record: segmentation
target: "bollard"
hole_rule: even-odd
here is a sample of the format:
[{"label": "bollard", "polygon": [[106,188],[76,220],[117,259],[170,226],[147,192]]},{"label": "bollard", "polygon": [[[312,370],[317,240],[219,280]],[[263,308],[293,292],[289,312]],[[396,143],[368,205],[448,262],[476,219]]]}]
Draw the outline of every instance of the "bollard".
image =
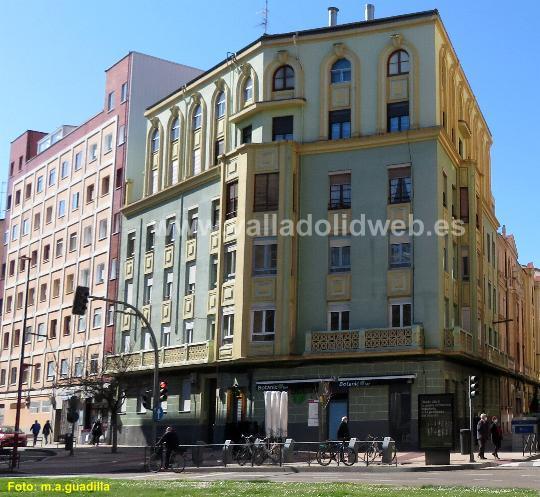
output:
[{"label": "bollard", "polygon": [[382,450],[382,464],[390,464],[392,463],[395,445],[395,441],[390,437],[384,437],[383,441]]},{"label": "bollard", "polygon": [[223,446],[223,463],[225,468],[230,460],[231,452],[231,445],[232,441],[230,440],[226,440]]},{"label": "bollard", "polygon": [[294,440],[289,438],[285,442],[282,448],[282,461],[285,463],[292,462],[292,458],[294,447]]}]

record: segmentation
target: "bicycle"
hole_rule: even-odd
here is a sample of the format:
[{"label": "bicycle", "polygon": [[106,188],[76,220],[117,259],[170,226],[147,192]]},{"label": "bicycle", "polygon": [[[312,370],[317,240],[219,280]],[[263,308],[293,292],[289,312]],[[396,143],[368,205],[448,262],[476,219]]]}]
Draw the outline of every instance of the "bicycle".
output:
[{"label": "bicycle", "polygon": [[[363,457],[364,461],[367,465],[373,462],[378,458],[382,459],[383,455],[383,440],[377,438],[369,434],[367,438],[369,442]],[[396,461],[397,457],[397,451],[394,443],[393,448],[392,458],[391,459],[392,463]]]},{"label": "bicycle", "polygon": [[235,458],[237,462],[240,466],[244,466],[247,463],[252,461],[254,453],[254,437],[251,435],[242,435],[242,439],[244,440],[244,444],[238,448]]},{"label": "bicycle", "polygon": [[[185,449],[178,447],[171,452],[171,455],[169,460],[168,469],[174,472],[179,473],[183,472],[186,464]],[[152,447],[152,452],[147,463],[148,469],[153,472],[159,472],[163,467],[164,449],[162,446]]]},{"label": "bicycle", "polygon": [[258,466],[262,465],[269,458],[273,465],[279,463],[281,456],[281,452],[280,445],[276,443],[271,442],[270,438],[265,438],[254,444],[253,463]]},{"label": "bicycle", "polygon": [[347,466],[353,466],[357,461],[357,454],[355,450],[345,444],[347,442],[327,442],[320,445],[316,455],[317,462],[322,466],[328,466],[332,460],[335,460],[337,464],[342,463]]}]

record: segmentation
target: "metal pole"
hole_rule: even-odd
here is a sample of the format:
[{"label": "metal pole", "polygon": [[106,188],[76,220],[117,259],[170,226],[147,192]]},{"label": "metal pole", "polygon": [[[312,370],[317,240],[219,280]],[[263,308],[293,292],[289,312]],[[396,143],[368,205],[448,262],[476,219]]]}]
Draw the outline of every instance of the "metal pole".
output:
[{"label": "metal pole", "polygon": [[468,387],[469,409],[469,416],[470,438],[470,462],[475,462],[474,453],[474,448],[473,415],[473,400],[471,396],[471,378],[469,375],[468,380]]},{"label": "metal pole", "polygon": [[30,275],[30,258],[24,255],[19,258],[27,263],[26,272],[25,300],[23,323],[22,342],[20,346],[19,375],[18,381],[17,400],[16,409],[15,430],[14,445],[12,453],[12,470],[16,467],[17,457],[17,452],[19,440],[19,435],[21,411],[22,392],[23,384],[24,356],[25,350],[26,332],[28,308],[29,279]]},{"label": "metal pole", "polygon": [[158,408],[160,407],[159,392],[159,355],[157,341],[156,337],[150,323],[142,313],[134,306],[126,302],[122,301],[89,295],[91,299],[104,301],[110,303],[123,305],[133,311],[143,322],[143,323],[150,333],[150,337],[154,352],[154,366],[153,389],[153,412],[152,435],[152,445],[154,445],[156,441],[157,431],[157,421],[156,417]]}]

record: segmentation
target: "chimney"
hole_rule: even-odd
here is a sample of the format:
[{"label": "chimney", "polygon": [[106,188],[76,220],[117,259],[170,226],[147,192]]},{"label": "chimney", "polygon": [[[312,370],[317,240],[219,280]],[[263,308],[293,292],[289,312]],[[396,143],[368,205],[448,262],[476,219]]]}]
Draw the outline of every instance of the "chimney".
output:
[{"label": "chimney", "polygon": [[365,21],[369,21],[374,20],[375,12],[375,6],[372,4],[369,3],[365,5],[365,14],[364,12]]},{"label": "chimney", "polygon": [[339,11],[340,10],[336,7],[329,7],[328,10],[328,26],[336,26],[337,24],[337,15]]}]

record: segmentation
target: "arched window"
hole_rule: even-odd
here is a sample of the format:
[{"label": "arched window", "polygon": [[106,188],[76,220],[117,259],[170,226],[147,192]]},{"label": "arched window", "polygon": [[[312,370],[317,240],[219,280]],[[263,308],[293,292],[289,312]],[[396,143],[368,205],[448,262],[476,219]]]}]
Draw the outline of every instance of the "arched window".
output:
[{"label": "arched window", "polygon": [[179,139],[179,130],[180,132],[179,123],[179,119],[180,118],[176,117],[172,124],[170,136],[170,141],[175,141]]},{"label": "arched window", "polygon": [[200,104],[196,106],[196,107],[193,114],[193,118],[192,125],[193,131],[195,131],[201,128],[202,122],[202,109]]},{"label": "arched window", "polygon": [[159,141],[159,129],[155,128],[151,136],[151,149],[152,153],[155,153],[159,151],[160,144]]},{"label": "arched window", "polygon": [[404,50],[398,50],[391,54],[388,60],[388,76],[391,76],[403,74],[408,74],[410,67],[409,58],[409,54]]},{"label": "arched window", "polygon": [[217,120],[218,119],[222,118],[225,114],[225,94],[222,90],[218,95],[216,101],[216,107],[215,112]]},{"label": "arched window", "polygon": [[285,65],[280,67],[275,71],[273,79],[273,91],[290,90],[294,89],[295,85],[295,76],[294,69],[289,65]]},{"label": "arched window", "polygon": [[244,103],[249,101],[252,100],[253,96],[253,81],[251,77],[250,77],[245,81],[243,91],[243,97]]},{"label": "arched window", "polygon": [[332,84],[336,83],[349,82],[351,81],[351,64],[349,60],[345,58],[341,58],[336,61],[333,65],[331,69],[331,82]]}]

